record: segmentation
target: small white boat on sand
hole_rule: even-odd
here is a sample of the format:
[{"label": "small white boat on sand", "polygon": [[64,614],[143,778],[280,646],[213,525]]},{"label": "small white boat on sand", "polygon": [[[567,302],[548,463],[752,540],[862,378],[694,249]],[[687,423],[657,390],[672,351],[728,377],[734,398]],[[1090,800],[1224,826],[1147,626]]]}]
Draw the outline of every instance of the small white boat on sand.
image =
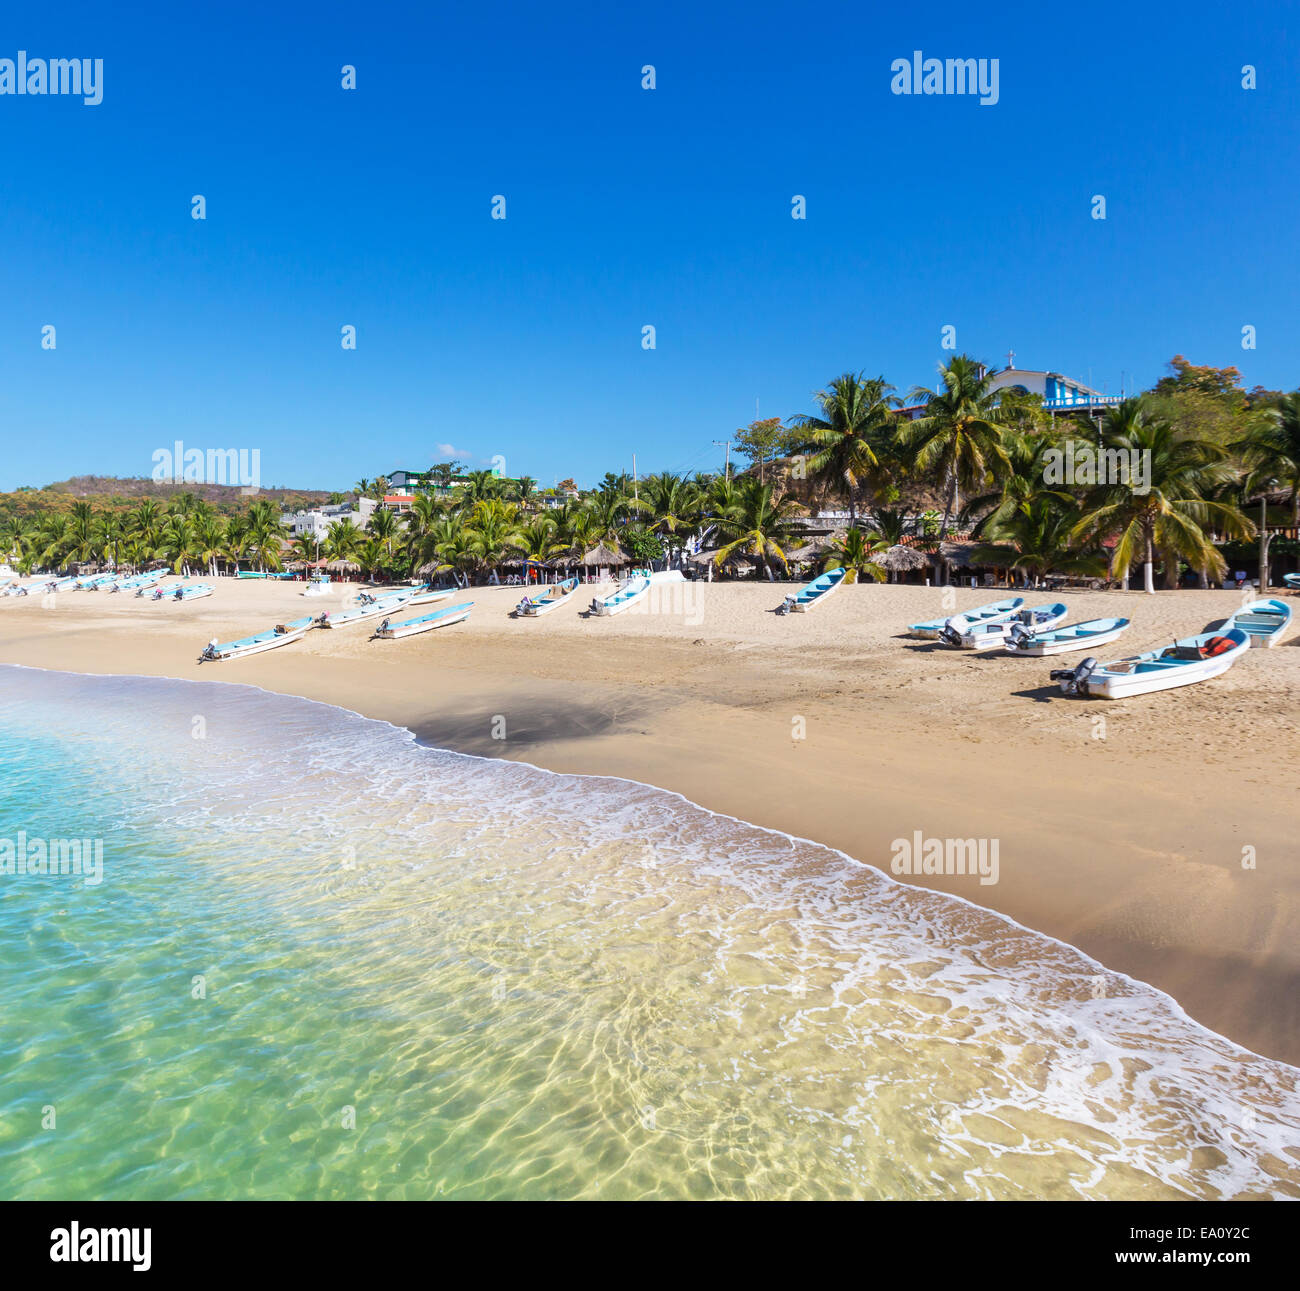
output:
[{"label": "small white boat on sand", "polygon": [[407,599],[406,603],[413,607],[428,604],[436,603],[448,599],[460,589],[454,588],[438,588],[427,585],[413,590]]},{"label": "small white boat on sand", "polygon": [[451,625],[462,621],[468,618],[474,602],[463,602],[415,618],[395,621],[385,618],[373,634],[377,637],[388,639],[396,639]]},{"label": "small white boat on sand", "polygon": [[827,571],[801,588],[798,592],[786,598],[782,605],[776,612],[782,615],[793,612],[798,613],[806,612],[834,592],[843,582],[847,571],[841,566]]},{"label": "small white boat on sand", "polygon": [[310,615],[242,639],[220,645],[214,637],[199,657],[199,662],[224,660],[242,657],[278,647],[300,639],[316,622]]},{"label": "small white boat on sand", "polygon": [[537,617],[552,611],[565,603],[576,594],[579,585],[577,577],[572,577],[549,587],[543,592],[536,592],[524,597],[516,607],[516,615],[520,617]]},{"label": "small white boat on sand", "polygon": [[1008,653],[1036,657],[1048,656],[1101,645],[1117,639],[1128,627],[1130,620],[1123,618],[1103,618],[1054,628],[1048,631],[1034,631],[1013,623],[1010,638],[1003,647]]},{"label": "small white boat on sand", "polygon": [[1275,598],[1252,601],[1245,605],[1224,623],[1224,629],[1239,628],[1248,633],[1252,648],[1273,648],[1289,628],[1292,617],[1292,608],[1289,603]]},{"label": "small white boat on sand", "polygon": [[211,585],[203,584],[161,586],[155,589],[152,595],[153,600],[162,600],[187,601],[213,595],[214,589]]},{"label": "small white boat on sand", "polygon": [[1219,676],[1250,649],[1250,638],[1241,628],[1201,634],[1177,641],[1169,646],[1101,665],[1095,658],[1087,658],[1074,669],[1053,670],[1050,675],[1064,694],[1116,699],[1178,687]]},{"label": "small white boat on sand", "polygon": [[1283,576],[1283,582],[1289,587],[1293,589],[1300,590],[1300,573],[1289,573]]},{"label": "small white boat on sand", "polygon": [[614,591],[606,596],[593,598],[591,612],[599,617],[611,616],[622,612],[643,599],[650,592],[651,582],[649,574],[642,570],[634,570],[629,576],[618,583]]},{"label": "small white boat on sand", "polygon": [[385,599],[373,600],[350,609],[339,611],[327,611],[319,615],[316,620],[316,627],[334,629],[386,615],[391,615],[409,604],[409,599],[401,594]]},{"label": "small white boat on sand", "polygon": [[909,632],[920,637],[936,639],[942,635],[945,628],[952,624],[959,636],[974,624],[982,622],[993,622],[1008,618],[1024,604],[1023,597],[1014,597],[991,603],[963,613],[940,619],[909,625]]},{"label": "small white boat on sand", "polygon": [[951,620],[944,628],[940,639],[964,649],[986,651],[1003,647],[1017,628],[1028,631],[1048,630],[1063,622],[1068,609],[1064,603],[1058,602],[1016,610],[1011,617],[969,624],[964,631],[959,631]]}]

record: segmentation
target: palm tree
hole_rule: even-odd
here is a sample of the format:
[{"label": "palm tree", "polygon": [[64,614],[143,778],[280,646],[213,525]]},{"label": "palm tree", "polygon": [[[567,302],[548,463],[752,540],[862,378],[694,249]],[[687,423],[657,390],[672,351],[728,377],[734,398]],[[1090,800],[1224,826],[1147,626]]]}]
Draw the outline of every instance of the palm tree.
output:
[{"label": "palm tree", "polygon": [[471,505],[496,497],[502,490],[501,480],[490,470],[484,469],[470,472],[466,478],[464,489],[464,498]]},{"label": "palm tree", "polygon": [[382,544],[387,562],[391,563],[394,542],[401,527],[395,513],[385,508],[377,508],[372,514],[366,526],[367,532]]},{"label": "palm tree", "polygon": [[205,565],[211,577],[216,577],[218,572],[218,562],[226,560],[229,552],[227,525],[220,516],[197,510],[193,520],[193,551],[196,559]]},{"label": "palm tree", "polygon": [[878,534],[865,532],[859,528],[853,527],[846,531],[844,535],[827,550],[822,561],[822,571],[842,567],[846,572],[844,580],[846,584],[858,582],[865,576],[882,583],[886,577],[886,570],[872,559],[873,555],[888,548],[891,544]]},{"label": "palm tree", "polygon": [[861,374],[845,373],[830,383],[828,388],[814,395],[820,414],[791,417],[790,428],[802,433],[811,451],[806,464],[810,475],[825,486],[841,486],[847,497],[851,527],[856,527],[858,492],[867,480],[881,477],[881,460],[878,452],[890,438],[894,423],[893,409],[899,402],[890,395],[893,388],[882,377],[865,380]]},{"label": "palm tree", "polygon": [[1241,491],[1246,498],[1259,495],[1261,504],[1260,545],[1260,592],[1266,591],[1269,583],[1268,564],[1269,535],[1267,520],[1267,495],[1277,487],[1288,490],[1292,513],[1292,527],[1300,529],[1300,389],[1283,397],[1275,407],[1263,409],[1252,417],[1245,436],[1231,446],[1240,456],[1248,472]]},{"label": "palm tree", "polygon": [[1052,572],[1088,577],[1103,577],[1108,564],[1104,552],[1095,545],[1083,550],[1078,550],[1073,531],[1079,517],[1078,505],[1049,490],[1043,490],[1009,507],[1002,506],[981,526],[983,541],[974,545],[970,553],[974,562],[1013,570],[1033,580]]},{"label": "palm tree", "polygon": [[641,486],[641,501],[651,517],[649,528],[660,537],[671,540],[682,534],[687,534],[699,524],[700,496],[695,486],[683,476],[669,473],[648,476]]},{"label": "palm tree", "polygon": [[737,500],[727,513],[717,518],[718,529],[726,541],[719,549],[714,559],[719,566],[733,555],[742,555],[753,559],[764,574],[768,573],[772,562],[778,562],[783,570],[788,566],[784,548],[793,531],[791,516],[799,504],[792,498],[774,496],[773,486],[751,478],[740,480]]},{"label": "palm tree", "polygon": [[1157,549],[1166,556],[1166,581],[1175,584],[1179,557],[1200,573],[1222,577],[1227,565],[1208,533],[1212,529],[1230,538],[1249,539],[1256,528],[1237,507],[1209,496],[1236,478],[1225,447],[1147,416],[1144,398],[1128,399],[1108,409],[1101,428],[1102,447],[1140,455],[1148,485],[1141,493],[1124,483],[1097,484],[1084,499],[1084,513],[1071,530],[1072,539],[1117,537],[1110,568],[1127,579],[1128,570],[1140,558],[1144,566],[1144,591],[1154,594],[1154,565]]},{"label": "palm tree", "polygon": [[529,510],[535,503],[537,491],[535,478],[523,476],[516,481],[514,491],[514,498],[524,510]]},{"label": "palm tree", "polygon": [[195,540],[193,524],[183,512],[176,512],[169,515],[161,533],[155,554],[158,558],[168,560],[174,573],[189,575],[189,561],[194,556]]},{"label": "palm tree", "polygon": [[[635,509],[643,509],[644,505],[612,487],[603,488],[584,501],[584,508],[591,520],[590,535],[595,542],[604,542],[612,546],[617,546],[629,513]],[[616,477],[606,476],[607,481]]]},{"label": "palm tree", "polygon": [[898,443],[910,454],[915,468],[923,472],[937,472],[946,484],[946,503],[938,540],[945,538],[961,489],[971,491],[986,484],[992,477],[1010,470],[1010,461],[1003,445],[1003,430],[996,405],[997,393],[990,389],[991,378],[983,365],[964,354],[939,367],[942,391],[936,394],[922,387],[914,388],[908,397],[925,404],[925,415],[901,427]]},{"label": "palm tree", "polygon": [[306,565],[312,564],[319,559],[320,543],[313,534],[304,532],[296,535],[292,541],[290,549],[293,559],[302,562]]},{"label": "palm tree", "polygon": [[481,565],[490,570],[502,563],[514,549],[519,528],[517,508],[496,498],[479,502],[473,512],[471,525],[467,531],[469,547]]},{"label": "palm tree", "polygon": [[347,561],[356,559],[364,540],[362,532],[356,525],[347,520],[337,520],[329,523],[323,548],[330,560]]},{"label": "palm tree", "polygon": [[558,540],[556,523],[550,516],[542,515],[517,528],[511,545],[529,561],[540,563],[550,559],[564,550],[564,544]]}]

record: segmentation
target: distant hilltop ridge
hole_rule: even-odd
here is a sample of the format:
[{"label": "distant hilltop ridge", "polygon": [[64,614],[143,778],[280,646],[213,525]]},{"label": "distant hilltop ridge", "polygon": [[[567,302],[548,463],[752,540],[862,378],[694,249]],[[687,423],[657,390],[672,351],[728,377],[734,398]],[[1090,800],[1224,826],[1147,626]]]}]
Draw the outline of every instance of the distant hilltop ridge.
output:
[{"label": "distant hilltop ridge", "polygon": [[25,511],[24,502],[33,509],[48,510],[53,496],[72,502],[79,499],[90,499],[111,504],[119,500],[124,506],[148,499],[164,501],[181,494],[189,494],[219,509],[244,510],[250,501],[257,499],[271,500],[289,511],[321,505],[340,495],[332,491],[274,487],[264,487],[247,494],[240,486],[189,482],[158,482],[146,477],[126,477],[82,475],[36,487],[25,487],[0,494],[0,510],[12,513]]}]

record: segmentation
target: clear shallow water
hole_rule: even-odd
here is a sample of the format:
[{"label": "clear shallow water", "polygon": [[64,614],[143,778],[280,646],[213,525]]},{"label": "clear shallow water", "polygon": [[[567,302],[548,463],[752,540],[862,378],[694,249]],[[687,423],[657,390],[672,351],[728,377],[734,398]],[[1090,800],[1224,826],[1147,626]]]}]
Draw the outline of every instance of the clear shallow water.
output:
[{"label": "clear shallow water", "polygon": [[1167,997],[983,910],[895,883],[824,848],[710,814],[672,795],[627,782],[565,776],[418,747],[407,732],[332,708],[224,684],[77,676],[0,667],[0,838],[102,837],[105,875],[97,887],[74,877],[0,876],[0,1195],[11,1197],[1019,1197],[1300,1196],[1300,1071],[1244,1052],[1188,1021]]}]

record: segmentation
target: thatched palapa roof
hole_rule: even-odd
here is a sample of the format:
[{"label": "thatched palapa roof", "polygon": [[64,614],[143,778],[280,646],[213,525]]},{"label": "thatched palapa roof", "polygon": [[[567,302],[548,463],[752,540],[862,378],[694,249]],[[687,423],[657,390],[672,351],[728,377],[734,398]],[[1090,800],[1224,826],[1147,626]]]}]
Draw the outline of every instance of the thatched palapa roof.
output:
[{"label": "thatched palapa roof", "polygon": [[872,556],[874,562],[889,573],[903,573],[930,567],[930,558],[923,552],[914,547],[898,544]]},{"label": "thatched palapa roof", "polygon": [[588,566],[619,566],[629,564],[631,559],[621,551],[610,547],[601,542],[584,554],[578,563]]}]

